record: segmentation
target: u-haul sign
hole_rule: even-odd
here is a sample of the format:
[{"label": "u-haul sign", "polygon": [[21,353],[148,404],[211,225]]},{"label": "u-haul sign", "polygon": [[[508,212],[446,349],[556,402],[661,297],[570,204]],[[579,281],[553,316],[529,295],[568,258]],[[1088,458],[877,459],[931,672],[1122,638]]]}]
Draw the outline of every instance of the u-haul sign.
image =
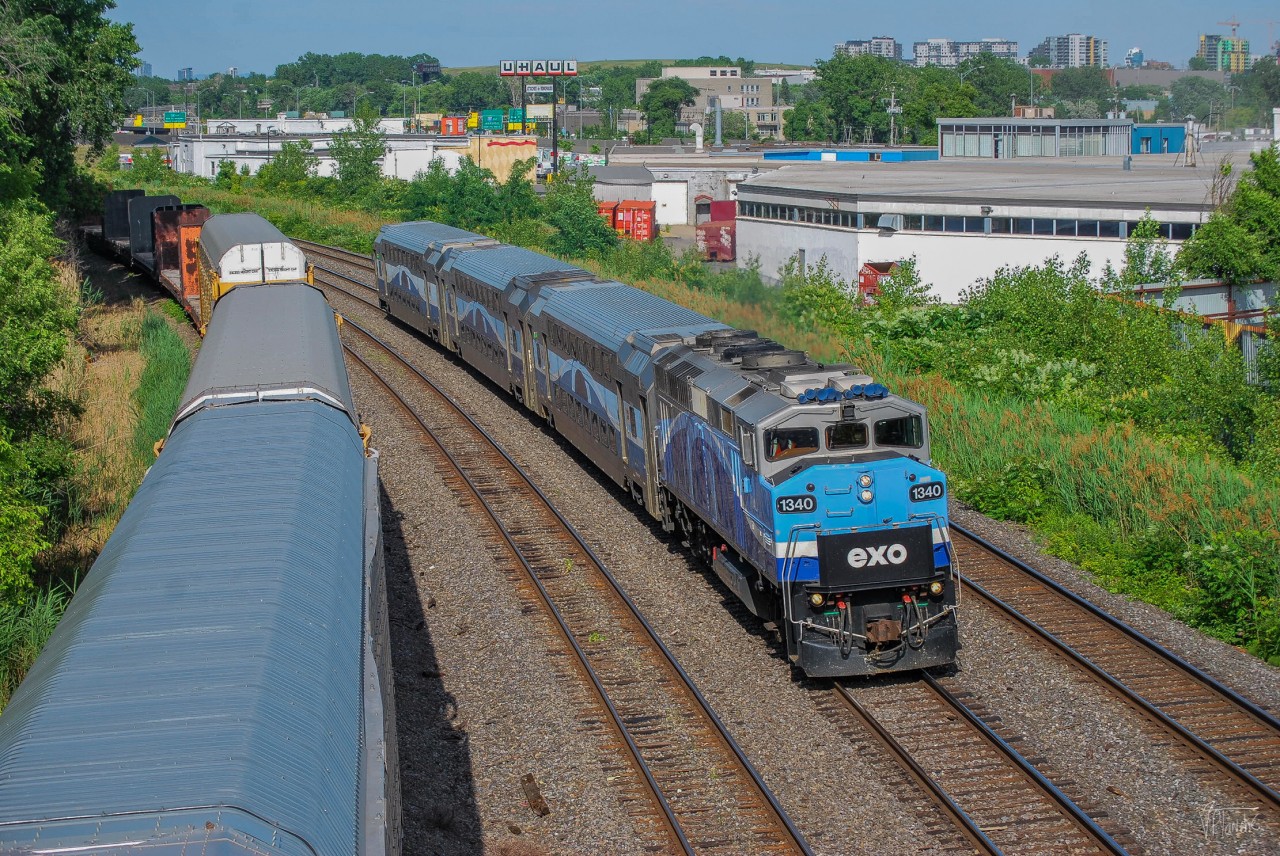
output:
[{"label": "u-haul sign", "polygon": [[500,64],[500,76],[577,76],[577,60],[502,60]]}]

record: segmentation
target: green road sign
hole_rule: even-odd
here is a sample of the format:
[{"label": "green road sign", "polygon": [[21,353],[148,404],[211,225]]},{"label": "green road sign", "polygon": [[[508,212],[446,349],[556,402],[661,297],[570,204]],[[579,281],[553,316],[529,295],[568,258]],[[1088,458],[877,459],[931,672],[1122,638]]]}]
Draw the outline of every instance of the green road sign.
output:
[{"label": "green road sign", "polygon": [[181,123],[185,124],[187,121],[187,113],[184,111],[166,111],[164,115],[164,121],[166,124],[175,123]]}]

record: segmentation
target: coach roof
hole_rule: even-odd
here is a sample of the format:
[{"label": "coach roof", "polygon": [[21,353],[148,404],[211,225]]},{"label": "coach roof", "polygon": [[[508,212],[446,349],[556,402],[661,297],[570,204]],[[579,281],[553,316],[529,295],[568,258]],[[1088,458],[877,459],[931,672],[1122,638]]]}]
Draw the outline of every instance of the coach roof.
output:
[{"label": "coach roof", "polygon": [[219,214],[209,218],[203,225],[200,240],[209,259],[220,260],[232,249],[238,246],[271,243],[281,243],[292,244],[291,240],[272,224],[259,215],[252,213]]},{"label": "coach roof", "polygon": [[[316,399],[344,412],[354,421],[355,410],[333,314],[320,290],[303,283],[242,286],[235,287],[219,301],[177,412],[175,424],[201,408],[264,400]],[[269,350],[271,359],[264,359],[264,350]]]},{"label": "coach roof", "polygon": [[443,244],[460,243],[476,243],[481,242],[496,243],[492,239],[482,235],[455,227],[429,221],[419,221],[384,226],[379,230],[378,242],[388,242],[409,251],[425,255],[430,250],[438,250]]}]

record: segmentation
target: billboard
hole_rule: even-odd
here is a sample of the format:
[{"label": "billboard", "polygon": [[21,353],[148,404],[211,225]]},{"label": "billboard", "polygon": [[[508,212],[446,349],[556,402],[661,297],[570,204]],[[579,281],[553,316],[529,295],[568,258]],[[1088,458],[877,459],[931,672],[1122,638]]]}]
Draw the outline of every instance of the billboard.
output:
[{"label": "billboard", "polygon": [[500,76],[577,76],[577,60],[502,60],[500,64]]}]

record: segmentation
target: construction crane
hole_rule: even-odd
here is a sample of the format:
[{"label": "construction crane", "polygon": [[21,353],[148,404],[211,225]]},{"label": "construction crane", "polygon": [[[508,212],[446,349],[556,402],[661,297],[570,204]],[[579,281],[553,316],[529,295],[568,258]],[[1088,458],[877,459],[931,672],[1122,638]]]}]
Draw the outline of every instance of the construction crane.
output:
[{"label": "construction crane", "polygon": [[1234,16],[1231,20],[1215,22],[1219,26],[1231,26],[1231,36],[1233,40],[1237,38],[1237,30],[1241,23],[1240,21],[1235,19]]},{"label": "construction crane", "polygon": [[1268,29],[1268,36],[1267,41],[1273,54],[1280,54],[1280,41],[1275,40],[1275,27],[1280,21],[1270,20],[1250,20],[1243,23],[1266,25]]}]

